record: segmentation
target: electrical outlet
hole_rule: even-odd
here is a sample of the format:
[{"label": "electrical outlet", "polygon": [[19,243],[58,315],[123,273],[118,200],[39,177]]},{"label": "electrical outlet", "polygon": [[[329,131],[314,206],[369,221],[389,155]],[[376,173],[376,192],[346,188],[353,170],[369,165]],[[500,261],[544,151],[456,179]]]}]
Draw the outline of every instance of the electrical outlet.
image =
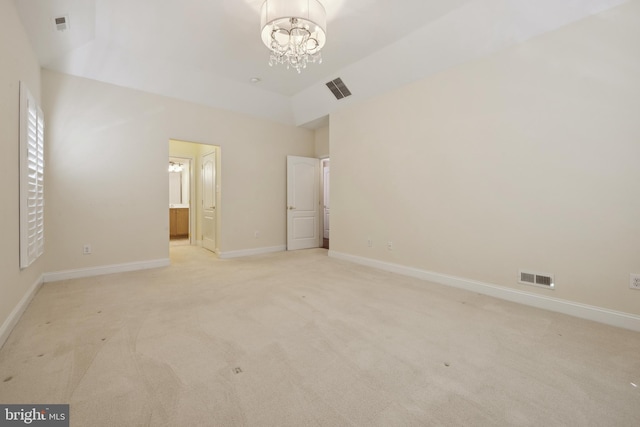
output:
[{"label": "electrical outlet", "polygon": [[372,239],[368,239],[367,242],[367,246],[369,247],[373,247],[373,243]]},{"label": "electrical outlet", "polygon": [[393,243],[390,241],[388,241],[387,244],[387,249],[390,251],[394,250],[393,249]]},{"label": "electrical outlet", "polygon": [[630,288],[633,289],[640,290],[640,274],[631,274],[630,277]]},{"label": "electrical outlet", "polygon": [[255,231],[254,234],[254,238],[256,238],[256,239],[260,237],[260,233],[259,231]]},{"label": "electrical outlet", "polygon": [[92,253],[92,249],[90,244],[85,244],[83,247],[83,254],[86,255],[90,254]]}]

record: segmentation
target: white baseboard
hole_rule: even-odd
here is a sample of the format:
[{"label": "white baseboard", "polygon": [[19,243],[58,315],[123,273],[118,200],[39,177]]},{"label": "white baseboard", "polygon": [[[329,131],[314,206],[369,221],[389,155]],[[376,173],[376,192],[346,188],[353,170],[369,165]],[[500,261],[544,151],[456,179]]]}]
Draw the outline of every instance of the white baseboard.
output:
[{"label": "white baseboard", "polygon": [[168,258],[162,259],[113,265],[62,271],[43,274],[45,283],[71,279],[81,278],[109,274],[134,271],[170,266],[170,261]]},{"label": "white baseboard", "polygon": [[463,278],[451,276],[419,269],[333,251],[329,250],[329,256],[335,258],[387,271],[475,292],[513,302],[561,313],[597,322],[640,332],[640,316],[556,298],[539,295]]},{"label": "white baseboard", "polygon": [[0,349],[4,345],[14,327],[18,322],[24,312],[35,295],[44,282],[42,274],[29,289],[20,301],[14,308],[0,328]]},{"label": "white baseboard", "polygon": [[242,250],[223,252],[218,252],[219,259],[227,259],[241,257],[256,255],[271,253],[276,252],[281,252],[286,250],[286,245],[269,247]]}]

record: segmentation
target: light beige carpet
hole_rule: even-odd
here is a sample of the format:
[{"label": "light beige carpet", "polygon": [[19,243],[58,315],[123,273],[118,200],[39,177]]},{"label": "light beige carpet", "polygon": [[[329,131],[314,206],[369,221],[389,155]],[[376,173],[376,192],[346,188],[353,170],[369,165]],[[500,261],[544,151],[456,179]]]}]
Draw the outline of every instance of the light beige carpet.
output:
[{"label": "light beige carpet", "polygon": [[203,249],[187,246],[172,247],[172,267],[47,284],[40,290],[0,353],[0,403],[70,403],[71,426],[492,426],[640,426],[640,387],[640,353],[640,334],[363,267],[328,258],[325,249],[292,252],[221,261]]}]

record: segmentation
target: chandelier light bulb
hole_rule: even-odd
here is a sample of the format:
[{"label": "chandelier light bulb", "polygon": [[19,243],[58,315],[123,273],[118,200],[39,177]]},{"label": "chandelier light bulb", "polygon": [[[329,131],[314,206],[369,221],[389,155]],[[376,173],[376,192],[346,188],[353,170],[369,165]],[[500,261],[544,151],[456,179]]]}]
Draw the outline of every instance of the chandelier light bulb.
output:
[{"label": "chandelier light bulb", "polygon": [[168,171],[173,173],[174,172],[182,172],[183,170],[183,165],[182,163],[178,163],[170,162],[169,164]]}]

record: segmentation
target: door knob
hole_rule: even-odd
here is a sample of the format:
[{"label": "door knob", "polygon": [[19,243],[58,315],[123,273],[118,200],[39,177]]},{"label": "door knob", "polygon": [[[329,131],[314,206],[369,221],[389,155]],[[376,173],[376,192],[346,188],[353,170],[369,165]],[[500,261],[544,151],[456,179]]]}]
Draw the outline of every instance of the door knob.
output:
[{"label": "door knob", "polygon": [[296,208],[292,206],[289,206],[288,208],[289,210],[293,210]]}]

